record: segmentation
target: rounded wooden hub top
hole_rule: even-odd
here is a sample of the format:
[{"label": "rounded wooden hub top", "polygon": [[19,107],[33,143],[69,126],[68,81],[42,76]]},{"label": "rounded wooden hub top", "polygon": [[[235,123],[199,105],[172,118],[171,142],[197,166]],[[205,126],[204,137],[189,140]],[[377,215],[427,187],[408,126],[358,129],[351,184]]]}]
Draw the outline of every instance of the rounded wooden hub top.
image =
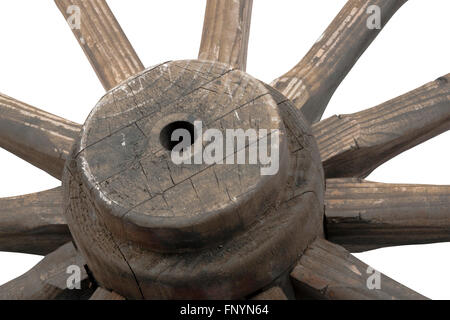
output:
[{"label": "rounded wooden hub top", "polygon": [[277,103],[262,83],[244,73],[221,64],[196,61],[179,61],[166,63],[147,70],[107,93],[89,116],[83,130],[77,162],[83,173],[82,179],[94,196],[94,202],[101,212],[111,231],[118,237],[137,242],[154,251],[169,252],[191,250],[213,245],[250,226],[275,203],[287,180],[289,164],[289,152],[285,128]]},{"label": "rounded wooden hub top", "polygon": [[[310,128],[301,114],[288,99],[274,89],[240,71],[233,70],[223,64],[204,61],[182,61],[166,63],[145,71],[108,92],[89,116],[66,164],[63,183],[67,206],[65,216],[75,242],[99,285],[129,298],[160,299],[234,299],[248,296],[286,274],[314,239],[323,236],[324,178],[319,152]],[[182,157],[186,162],[182,163],[172,157],[180,141],[171,141],[172,133],[185,133]],[[226,160],[235,154],[234,163]],[[242,133],[248,133],[243,141]]]}]

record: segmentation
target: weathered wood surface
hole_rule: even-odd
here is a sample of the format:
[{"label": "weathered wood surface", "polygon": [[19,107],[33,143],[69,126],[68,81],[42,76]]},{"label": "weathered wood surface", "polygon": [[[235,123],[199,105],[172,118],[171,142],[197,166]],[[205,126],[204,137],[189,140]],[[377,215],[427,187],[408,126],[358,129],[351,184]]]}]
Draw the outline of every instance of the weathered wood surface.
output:
[{"label": "weathered wood surface", "polygon": [[[29,271],[23,275],[1,286],[0,287],[0,300],[82,300],[88,299],[92,295],[93,291],[89,278],[85,271],[84,267],[85,263],[83,259],[77,252],[72,243],[68,243],[45,257],[42,261]],[[81,272],[80,277],[80,283],[81,289],[69,289],[67,284],[71,285],[76,284],[69,279],[71,275],[71,266],[79,267]]]},{"label": "weathered wood surface", "polygon": [[377,36],[381,30],[368,28],[367,24],[373,13],[368,9],[372,6],[378,6],[381,10],[381,27],[384,27],[394,14],[407,0],[349,0],[342,10],[303,59],[290,71],[274,81],[272,85],[295,103],[296,107],[304,113],[306,119],[312,123],[319,121],[334,92],[359,58]]},{"label": "weathered wood surface", "polygon": [[416,244],[421,244],[450,241],[450,186],[412,185],[377,183],[354,179],[333,179],[327,180],[326,201],[326,222],[327,238],[353,252],[357,252],[390,246]]},{"label": "weathered wood surface", "polygon": [[399,154],[429,139],[450,129],[450,73],[413,91],[373,108],[358,113],[331,117],[313,126],[313,132],[318,143],[325,171],[327,178],[355,177],[364,178],[379,166]]},{"label": "weathered wood surface", "polygon": [[61,179],[62,174],[65,162],[74,141],[79,134],[82,126],[61,118],[23,103],[0,93],[0,146],[28,162],[52,175],[57,179]]},{"label": "weathered wood surface", "polygon": [[379,287],[377,282],[373,277],[376,271],[350,254],[344,248],[322,239],[318,239],[312,244],[308,248],[292,272],[291,276],[298,299],[356,300],[369,300],[373,299],[380,300],[421,300],[426,298],[382,274],[379,274],[380,278]]},{"label": "weathered wood surface", "polygon": [[72,239],[63,212],[64,208],[62,191],[60,187],[52,190],[23,196],[0,199],[0,251],[15,252],[42,255],[47,254],[55,250]]},{"label": "weathered wood surface", "polygon": [[[73,152],[73,159],[67,167],[65,179],[65,199],[71,204],[66,213],[68,223],[78,247],[86,258],[90,269],[101,287],[108,288],[128,298],[165,299],[220,299],[243,298],[267,286],[290,269],[306,247],[316,237],[323,234],[323,203],[324,181],[320,157],[309,127],[299,111],[277,91],[224,64],[201,61],[179,61],[164,64],[135,77],[106,96],[96,109],[121,115],[113,117],[100,117],[94,112],[86,123],[89,128]],[[170,122],[182,120],[192,121],[201,119],[208,128],[262,128],[268,125],[281,129],[280,146],[280,175],[260,179],[259,165],[242,165],[259,170],[249,175],[250,169],[228,164],[175,166],[161,141],[161,131]],[[204,215],[209,219],[208,210],[216,216],[201,228],[194,218]],[[240,225],[234,227],[233,207],[235,215],[241,216]],[[170,238],[182,244],[177,248],[170,248]],[[134,109],[127,108],[131,96],[136,105]],[[260,186],[273,194],[259,195]],[[182,243],[183,236],[192,240],[193,244]],[[247,187],[250,178],[257,183],[252,188]],[[177,224],[161,224],[174,219]],[[157,222],[165,229],[154,228]],[[199,239],[204,242],[200,246],[195,242]],[[109,103],[113,96],[117,104]],[[283,144],[287,144],[288,148],[285,153]]]},{"label": "weathered wood surface", "polygon": [[275,286],[264,291],[251,298],[251,300],[288,300],[287,297],[284,292],[280,287]]},{"label": "weathered wood surface", "polygon": [[[61,12],[68,21],[74,34],[89,60],[98,77],[106,90],[108,90],[144,69],[143,65],[119,24],[110,9],[105,0],[54,0]],[[80,19],[80,29],[76,28],[75,21],[78,12],[81,14]]]},{"label": "weathered wood surface", "polygon": [[247,62],[247,54],[250,30],[253,0],[237,0],[231,1],[225,0],[208,0],[206,9],[204,25],[199,57],[200,60],[206,60],[222,62],[239,69],[245,71]]},{"label": "weathered wood surface", "polygon": [[[286,183],[289,165],[289,154],[285,128],[276,102],[262,83],[239,70],[234,70],[226,64],[196,61],[181,61],[167,63],[148,71],[105,95],[85,123],[77,162],[79,168],[86,168],[83,174],[88,189],[92,189],[102,208],[107,208],[104,215],[112,231],[123,238],[136,241],[153,250],[163,252],[182,252],[213,246],[255,222],[279,196],[281,186]],[[172,160],[172,152],[163,146],[171,140],[171,134],[160,135],[167,127],[182,121],[193,126],[194,121],[201,121],[205,134],[207,127],[219,130],[222,138],[227,138],[227,130],[255,130],[265,128],[269,143],[271,132],[276,130],[279,134],[279,161],[278,170],[269,175],[260,175],[263,168],[261,162],[236,164],[236,150],[257,155],[258,142],[262,137],[255,136],[232,150],[226,150],[222,145],[221,164],[205,163],[203,156],[200,163],[177,165]]]},{"label": "weathered wood surface", "polygon": [[125,300],[125,298],[121,296],[114,292],[109,291],[100,287],[99,288],[98,287],[92,296],[91,296],[89,300],[100,300],[104,301],[109,300],[117,300],[115,301]]}]

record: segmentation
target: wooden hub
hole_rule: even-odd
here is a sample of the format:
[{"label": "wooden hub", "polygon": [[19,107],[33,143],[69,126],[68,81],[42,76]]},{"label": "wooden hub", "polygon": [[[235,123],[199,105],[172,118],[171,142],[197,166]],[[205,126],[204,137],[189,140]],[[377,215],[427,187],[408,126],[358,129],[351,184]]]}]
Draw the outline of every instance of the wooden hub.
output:
[{"label": "wooden hub", "polygon": [[[152,250],[161,252],[180,251],[212,246],[254,223],[276,200],[280,191],[279,186],[286,183],[289,157],[284,126],[276,104],[262,84],[237,72],[230,72],[226,66],[210,64],[206,65],[190,62],[174,62],[162,65],[146,72],[103,97],[86,122],[80,146],[82,150],[77,159],[80,167],[84,168],[83,179],[95,195],[94,203],[105,212],[110,229],[116,236],[138,242]],[[265,139],[274,130],[280,133],[275,167],[282,169],[270,175],[261,175],[262,166],[257,160],[250,164],[249,154],[258,156],[258,140],[252,142],[244,136],[236,137],[239,129],[245,133],[251,128],[256,139],[261,127],[266,129]],[[180,164],[175,164],[171,158],[177,143],[172,141],[172,134],[177,130],[186,130],[192,137],[186,142],[193,147],[191,154]],[[204,135],[212,129],[218,131],[220,143],[222,155],[216,162],[205,160]],[[236,151],[242,153],[247,159],[238,164]],[[234,140],[233,148],[226,148],[226,141],[230,138]],[[238,146],[238,138],[244,142]]]},{"label": "wooden hub", "polygon": [[[291,268],[308,244],[323,233],[323,197],[324,187],[322,167],[316,144],[302,116],[287,99],[270,87],[242,72],[219,63],[200,61],[179,61],[166,63],[145,71],[109,91],[99,102],[85,123],[81,136],[66,166],[64,181],[67,203],[66,217],[73,236],[96,280],[104,287],[128,297],[152,299],[170,298],[241,298],[266,286]],[[189,138],[183,140],[184,151],[176,153],[180,145],[172,139],[177,133],[189,133]]]}]

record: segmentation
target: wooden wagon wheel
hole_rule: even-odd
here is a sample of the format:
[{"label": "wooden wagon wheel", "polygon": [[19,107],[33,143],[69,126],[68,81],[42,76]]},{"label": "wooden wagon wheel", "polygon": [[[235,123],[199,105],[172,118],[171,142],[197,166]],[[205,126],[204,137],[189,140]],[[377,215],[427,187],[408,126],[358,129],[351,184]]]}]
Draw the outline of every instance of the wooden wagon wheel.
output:
[{"label": "wooden wagon wheel", "polygon": [[[404,151],[450,129],[450,75],[444,76],[402,96],[365,111],[319,121],[334,91],[380,30],[367,28],[367,9],[376,4],[385,24],[407,0],[350,0],[305,57],[289,72],[267,85],[245,73],[252,4],[252,0],[208,0],[199,60],[167,62],[145,69],[104,0],[55,0],[66,20],[79,8],[81,25],[73,31],[107,92],[82,126],[0,94],[0,146],[63,181],[61,188],[25,196],[0,200],[0,250],[46,255],[45,259],[26,274],[0,287],[0,299],[169,299],[180,298],[225,299],[247,298],[262,299],[424,299],[420,295],[381,274],[381,288],[371,288],[367,266],[349,253],[389,246],[450,241],[450,186],[397,185],[374,183],[362,180],[375,168]],[[274,175],[261,175],[263,165],[200,164],[180,166],[170,161],[170,134],[177,128],[197,130],[192,124],[198,119],[210,128],[263,128],[279,132],[279,169]],[[68,289],[67,270],[72,265],[82,266],[81,289]]]}]

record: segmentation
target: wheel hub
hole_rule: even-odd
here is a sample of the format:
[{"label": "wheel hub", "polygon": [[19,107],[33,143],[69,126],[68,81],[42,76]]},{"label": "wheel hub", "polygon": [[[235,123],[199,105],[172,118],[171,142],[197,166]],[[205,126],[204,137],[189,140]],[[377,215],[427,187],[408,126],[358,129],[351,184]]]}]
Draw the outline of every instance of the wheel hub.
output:
[{"label": "wheel hub", "polygon": [[[85,123],[80,140],[66,166],[64,182],[68,206],[66,214],[70,229],[94,276],[101,285],[128,297],[152,299],[169,298],[241,298],[269,284],[289,269],[312,240],[323,233],[323,172],[316,145],[302,116],[281,94],[241,71],[231,69],[224,64],[200,61],[178,61],[163,64],[145,71],[109,91],[99,102]],[[175,142],[177,135],[187,138]]]}]

